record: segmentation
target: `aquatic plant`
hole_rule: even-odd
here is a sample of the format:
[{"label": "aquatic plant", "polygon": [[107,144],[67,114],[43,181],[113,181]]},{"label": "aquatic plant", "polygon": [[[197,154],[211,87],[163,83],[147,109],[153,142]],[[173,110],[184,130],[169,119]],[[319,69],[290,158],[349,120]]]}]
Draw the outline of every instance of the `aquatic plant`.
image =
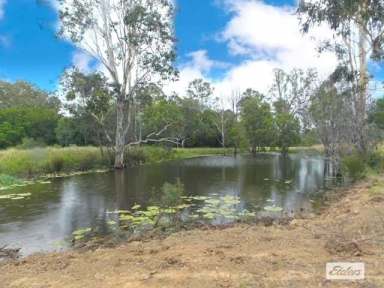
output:
[{"label": "aquatic plant", "polygon": [[77,230],[75,230],[72,234],[74,238],[75,241],[81,240],[85,238],[87,234],[90,234],[88,233],[92,232],[92,228],[88,227],[86,228],[81,228]]},{"label": "aquatic plant", "polygon": [[183,202],[182,198],[185,192],[184,187],[184,186],[181,182],[178,178],[175,184],[168,183],[164,183],[161,189],[162,195],[160,199],[159,205],[163,207],[171,207],[179,205]]},{"label": "aquatic plant", "polygon": [[19,200],[23,199],[27,197],[29,197],[33,194],[29,193],[20,193],[18,194],[10,194],[0,195],[0,200],[7,200],[5,199],[12,200]]},{"label": "aquatic plant", "polygon": [[270,212],[282,212],[284,209],[281,207],[279,207],[274,205],[272,206],[268,206],[264,207],[264,210]]}]

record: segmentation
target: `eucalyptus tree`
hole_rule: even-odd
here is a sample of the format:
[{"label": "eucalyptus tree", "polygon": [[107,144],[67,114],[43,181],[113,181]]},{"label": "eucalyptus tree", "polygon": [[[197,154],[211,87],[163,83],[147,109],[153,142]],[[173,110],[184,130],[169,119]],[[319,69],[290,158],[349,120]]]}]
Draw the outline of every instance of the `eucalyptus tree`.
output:
[{"label": "eucalyptus tree", "polygon": [[[103,144],[110,147],[114,145],[113,136],[115,135],[110,132],[111,128],[111,115],[115,115],[115,105],[113,105],[113,96],[105,76],[101,73],[95,73],[85,74],[75,69],[74,70],[65,72],[62,78],[61,86],[67,101],[65,107],[76,119],[91,119],[97,124],[92,126],[94,134],[98,134],[100,130],[108,142]],[[68,123],[62,122],[62,127],[65,127]],[[99,141],[100,145],[104,141]]]},{"label": "eucalyptus tree", "polygon": [[288,73],[281,69],[276,69],[274,74],[273,83],[270,92],[274,101],[274,105],[276,134],[275,144],[280,147],[283,154],[287,153],[290,146],[297,144],[299,141],[300,131],[306,131],[311,128],[312,125],[309,113],[309,108],[311,100],[311,97],[316,89],[317,81],[317,72],[313,69],[309,69],[305,71],[301,69],[293,69]]},{"label": "eucalyptus tree", "polygon": [[350,82],[350,86],[352,93],[352,112],[353,122],[355,126],[352,134],[354,143],[360,151],[365,152],[367,148],[367,100],[369,92],[368,86],[370,76],[368,70],[369,57],[374,61],[383,59],[384,55],[383,44],[384,46],[384,1],[380,0],[301,0],[299,5],[298,12],[302,25],[302,30],[307,33],[313,26],[325,23],[334,31],[337,36],[335,41],[326,43],[322,48],[331,48],[338,54],[340,61],[340,65],[344,68],[337,71],[345,71],[345,78]]},{"label": "eucalyptus tree", "polygon": [[137,93],[141,88],[151,82],[160,82],[176,75],[172,65],[175,57],[174,48],[174,36],[173,21],[174,5],[172,0],[60,0],[61,35],[72,40],[78,47],[96,59],[106,73],[111,83],[116,109],[116,121],[114,145],[115,153],[115,168],[124,168],[124,151],[128,141],[128,133],[132,124],[132,113],[135,109]]},{"label": "eucalyptus tree", "polygon": [[317,81],[317,73],[315,69],[301,70],[303,69],[294,69],[289,72],[286,72],[281,69],[276,69],[274,72],[274,76],[272,86],[270,92],[274,100],[286,103],[284,104],[285,113],[290,113],[296,117],[300,118],[303,127],[309,126],[308,112],[311,96],[316,89]]},{"label": "eucalyptus tree", "polygon": [[205,81],[202,79],[195,79],[189,83],[186,93],[188,98],[198,101],[202,106],[208,106],[212,96],[214,92],[214,89],[209,82]]},{"label": "eucalyptus tree", "polygon": [[340,156],[346,147],[352,147],[351,136],[354,128],[352,116],[352,104],[353,99],[351,91],[344,89],[340,92],[340,83],[336,83],[331,77],[326,81],[325,81],[320,85],[311,98],[310,112],[311,118],[316,128],[319,137],[325,149],[325,154],[331,161],[335,169],[335,175],[340,168]]}]

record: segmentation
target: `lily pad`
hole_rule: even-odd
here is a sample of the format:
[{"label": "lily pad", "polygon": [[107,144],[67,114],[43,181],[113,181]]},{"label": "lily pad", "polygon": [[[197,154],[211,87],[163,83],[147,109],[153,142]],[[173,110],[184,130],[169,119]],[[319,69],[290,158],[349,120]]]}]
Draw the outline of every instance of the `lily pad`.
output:
[{"label": "lily pad", "polygon": [[92,229],[88,227],[89,228],[82,228],[77,230],[72,233],[75,236],[80,236],[80,235],[84,236],[84,234],[86,234],[92,231]]},{"label": "lily pad", "polygon": [[264,210],[270,212],[282,212],[284,209],[282,207],[274,206],[268,206],[264,207]]},{"label": "lily pad", "polygon": [[11,198],[11,200],[21,200],[26,198],[24,197],[15,197]]}]

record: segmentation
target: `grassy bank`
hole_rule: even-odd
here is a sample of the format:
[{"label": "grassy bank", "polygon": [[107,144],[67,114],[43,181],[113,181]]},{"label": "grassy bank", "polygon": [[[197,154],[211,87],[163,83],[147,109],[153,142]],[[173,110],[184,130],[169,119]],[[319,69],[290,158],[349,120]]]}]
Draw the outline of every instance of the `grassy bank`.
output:
[{"label": "grassy bank", "polygon": [[[107,152],[102,153],[100,149],[96,147],[68,147],[64,148],[56,147],[48,147],[46,148],[37,148],[24,150],[20,149],[9,149],[0,151],[0,186],[10,185],[10,182],[16,181],[14,177],[25,178],[31,178],[48,175],[67,174],[79,172],[113,168],[113,157]],[[126,154],[126,162],[129,165],[138,165],[148,163],[155,163],[177,159],[181,159],[209,155],[220,155],[233,153],[231,149],[209,148],[173,149],[166,149],[158,147],[137,147],[128,150]]]}]

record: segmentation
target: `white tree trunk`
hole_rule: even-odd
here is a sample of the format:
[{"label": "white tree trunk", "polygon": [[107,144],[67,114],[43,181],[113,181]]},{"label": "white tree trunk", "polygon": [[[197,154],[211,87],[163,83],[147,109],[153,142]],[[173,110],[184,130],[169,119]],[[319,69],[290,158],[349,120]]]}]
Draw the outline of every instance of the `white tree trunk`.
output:
[{"label": "white tree trunk", "polygon": [[126,129],[125,116],[125,110],[126,112],[124,100],[120,99],[117,100],[116,115],[116,128],[115,149],[115,163],[114,165],[116,169],[123,169],[125,165],[124,161],[125,143],[126,145],[125,140],[126,136],[125,133]]}]

